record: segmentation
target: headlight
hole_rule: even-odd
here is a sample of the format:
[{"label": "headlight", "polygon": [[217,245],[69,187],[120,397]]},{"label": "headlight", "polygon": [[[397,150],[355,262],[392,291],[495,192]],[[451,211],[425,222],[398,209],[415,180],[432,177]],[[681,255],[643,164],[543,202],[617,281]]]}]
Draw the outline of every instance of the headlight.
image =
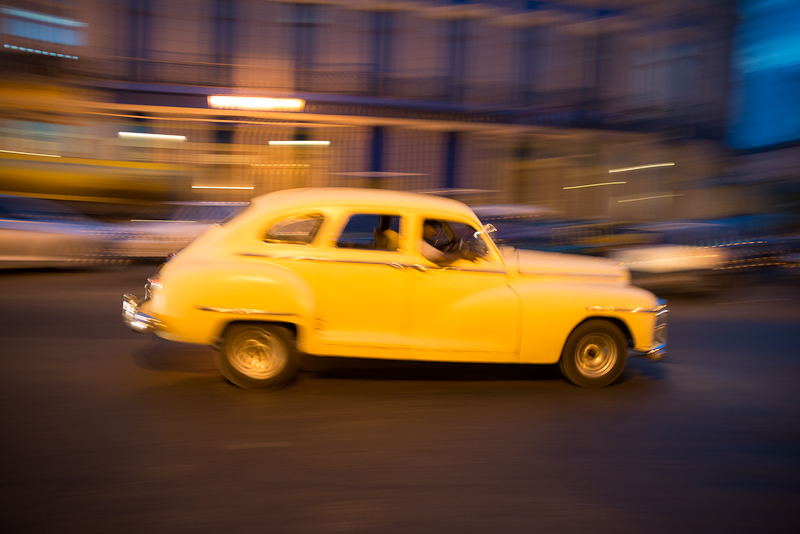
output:
[{"label": "headlight", "polygon": [[157,275],[153,275],[147,279],[147,283],[145,285],[145,294],[144,301],[148,300],[152,297],[154,293],[162,289],[162,285]]}]

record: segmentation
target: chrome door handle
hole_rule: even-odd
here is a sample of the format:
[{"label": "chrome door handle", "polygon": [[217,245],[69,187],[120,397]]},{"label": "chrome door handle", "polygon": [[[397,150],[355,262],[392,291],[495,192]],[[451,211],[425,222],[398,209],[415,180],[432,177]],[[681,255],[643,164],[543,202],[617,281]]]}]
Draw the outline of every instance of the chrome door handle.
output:
[{"label": "chrome door handle", "polygon": [[395,262],[391,262],[387,264],[389,266],[396,269],[403,269],[406,267],[403,265]]},{"label": "chrome door handle", "polygon": [[421,272],[427,272],[429,269],[419,264],[413,264],[411,267]]}]

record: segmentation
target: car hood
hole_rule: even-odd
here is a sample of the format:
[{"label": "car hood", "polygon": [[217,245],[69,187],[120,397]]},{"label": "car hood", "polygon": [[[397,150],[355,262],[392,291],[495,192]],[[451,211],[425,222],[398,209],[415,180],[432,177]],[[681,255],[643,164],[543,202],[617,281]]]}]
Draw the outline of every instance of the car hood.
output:
[{"label": "car hood", "polygon": [[620,282],[628,282],[630,278],[629,270],[618,262],[600,258],[558,253],[515,249],[511,247],[501,247],[500,251],[508,267],[516,271],[523,276],[548,276],[578,279],[591,279],[597,281]]}]

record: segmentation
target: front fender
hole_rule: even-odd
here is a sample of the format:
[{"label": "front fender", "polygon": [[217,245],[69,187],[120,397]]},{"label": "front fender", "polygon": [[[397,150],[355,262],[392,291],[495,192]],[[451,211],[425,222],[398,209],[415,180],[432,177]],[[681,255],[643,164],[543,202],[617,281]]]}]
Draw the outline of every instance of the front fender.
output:
[{"label": "front fender", "polygon": [[657,298],[649,292],[635,286],[626,285],[544,281],[528,280],[514,285],[520,295],[522,303],[522,329],[520,343],[520,363],[554,364],[558,362],[567,339],[576,326],[591,318],[605,318],[623,324],[632,338],[634,349],[652,345],[655,314],[647,312],[656,308],[658,304]]}]

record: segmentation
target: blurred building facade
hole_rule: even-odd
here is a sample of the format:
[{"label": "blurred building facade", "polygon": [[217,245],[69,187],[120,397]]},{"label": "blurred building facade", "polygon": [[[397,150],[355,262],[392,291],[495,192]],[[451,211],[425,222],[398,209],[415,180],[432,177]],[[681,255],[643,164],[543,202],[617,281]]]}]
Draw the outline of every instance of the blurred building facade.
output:
[{"label": "blurred building facade", "polygon": [[[370,0],[127,0],[2,1],[3,71],[0,132],[1,190],[102,199],[239,200],[291,186],[360,186],[410,190],[459,190],[468,203],[535,203],[575,218],[653,219],[721,216],[764,209],[760,195],[742,194],[741,183],[717,178],[733,175],[731,151],[724,146],[732,32],[737,18],[731,0],[579,0],[471,2]],[[302,99],[302,112],[213,108],[208,99],[214,95]],[[316,145],[270,145],[270,141],[327,141]]]}]

